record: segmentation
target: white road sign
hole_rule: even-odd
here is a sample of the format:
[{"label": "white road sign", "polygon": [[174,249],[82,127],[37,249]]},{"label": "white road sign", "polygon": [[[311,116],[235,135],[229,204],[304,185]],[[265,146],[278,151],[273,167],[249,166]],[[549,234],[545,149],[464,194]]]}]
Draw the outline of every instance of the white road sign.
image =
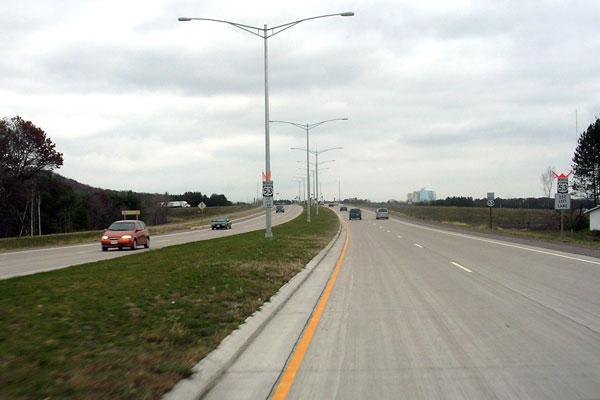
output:
[{"label": "white road sign", "polygon": [[272,208],[273,206],[273,197],[263,197],[263,204],[265,208]]},{"label": "white road sign", "polygon": [[200,202],[198,205],[198,208],[202,210],[205,208],[206,208],[206,204],[204,202]]},{"label": "white road sign", "polygon": [[264,182],[263,180],[263,197],[271,197],[272,199],[273,193],[273,181],[269,180],[265,180]]},{"label": "white road sign", "polygon": [[570,199],[570,195],[567,193],[558,193],[556,194],[555,195],[555,209],[558,210],[570,210],[571,208]]},{"label": "white road sign", "polygon": [[494,200],[495,198],[494,192],[488,192],[487,195],[487,199],[490,200]]},{"label": "white road sign", "polygon": [[494,199],[488,199],[487,202],[487,206],[489,207],[493,207],[495,206],[495,202]]}]

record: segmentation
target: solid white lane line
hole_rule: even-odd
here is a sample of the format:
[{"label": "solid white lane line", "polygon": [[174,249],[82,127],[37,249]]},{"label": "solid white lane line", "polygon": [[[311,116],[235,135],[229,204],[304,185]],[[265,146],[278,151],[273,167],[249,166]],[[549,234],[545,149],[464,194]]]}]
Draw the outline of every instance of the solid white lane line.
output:
[{"label": "solid white lane line", "polygon": [[414,245],[420,248],[422,248],[424,247],[419,244],[415,243],[414,244]]},{"label": "solid white lane line", "polygon": [[455,262],[452,262],[452,264],[466,271],[467,272],[472,273],[472,270],[469,269]]},{"label": "solid white lane line", "polygon": [[534,248],[530,248],[505,242],[477,237],[448,231],[421,226],[394,219],[395,222],[414,227],[421,229],[445,234],[488,243],[534,252],[568,259],[578,261],[599,265],[600,265],[600,262],[574,257],[552,252],[541,250]]},{"label": "solid white lane line", "polygon": [[9,252],[0,253],[4,256],[13,255],[19,255],[23,254],[41,252],[51,250],[60,250],[73,248],[84,247],[97,246],[99,245],[99,241],[95,241],[94,243],[75,245],[55,247],[51,247],[43,248],[32,250],[24,250]]}]

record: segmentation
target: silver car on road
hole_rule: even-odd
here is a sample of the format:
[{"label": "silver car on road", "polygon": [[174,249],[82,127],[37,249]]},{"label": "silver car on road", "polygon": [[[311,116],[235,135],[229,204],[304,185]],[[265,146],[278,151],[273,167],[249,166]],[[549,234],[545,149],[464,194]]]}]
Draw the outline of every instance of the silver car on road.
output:
[{"label": "silver car on road", "polygon": [[378,208],[376,214],[376,219],[389,219],[389,212],[387,208]]}]

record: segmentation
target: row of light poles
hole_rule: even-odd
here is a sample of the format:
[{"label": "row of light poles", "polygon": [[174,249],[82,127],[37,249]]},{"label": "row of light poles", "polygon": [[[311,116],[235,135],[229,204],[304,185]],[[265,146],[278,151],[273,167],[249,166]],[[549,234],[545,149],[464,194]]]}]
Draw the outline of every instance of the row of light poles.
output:
[{"label": "row of light poles", "polygon": [[[309,154],[313,153],[316,157],[316,167],[317,173],[316,177],[317,183],[317,189],[318,187],[318,154],[331,150],[336,149],[342,149],[342,147],[331,148],[319,151],[314,151],[310,150],[309,139],[309,134],[310,130],[319,126],[325,123],[335,121],[347,121],[349,118],[338,118],[326,120],[311,124],[307,123],[305,124],[301,124],[296,122],[276,120],[269,121],[272,123],[280,123],[289,124],[304,130],[306,130],[306,149],[292,147],[291,149],[297,150],[301,150],[306,151],[307,177],[307,189],[310,194],[310,176],[309,167],[310,163]],[[309,205],[307,213],[307,222],[311,222],[310,216],[311,212],[310,207],[310,200]],[[318,194],[318,190],[317,193],[317,204],[319,199]],[[317,207],[316,212],[318,216],[318,205]]]},{"label": "row of light poles", "polygon": [[[354,12],[343,12],[341,13],[329,14],[306,18],[269,28],[266,24],[261,28],[225,20],[206,18],[181,17],[177,20],[181,22],[196,21],[208,21],[228,24],[245,31],[251,34],[262,38],[264,42],[264,70],[265,104],[265,173],[267,177],[271,177],[270,162],[269,108],[268,71],[268,53],[267,40],[271,37],[288,29],[302,22],[322,18],[337,16],[347,17],[348,16],[354,16]],[[271,226],[271,206],[268,206],[266,212],[266,226],[265,237],[270,238],[273,236]]]}]

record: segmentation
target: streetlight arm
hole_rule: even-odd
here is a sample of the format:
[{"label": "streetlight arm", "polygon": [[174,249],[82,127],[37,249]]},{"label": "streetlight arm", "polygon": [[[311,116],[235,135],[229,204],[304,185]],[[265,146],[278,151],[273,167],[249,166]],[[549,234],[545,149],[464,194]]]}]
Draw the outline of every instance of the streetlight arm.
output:
[{"label": "streetlight arm", "polygon": [[339,13],[317,16],[303,19],[295,21],[281,25],[270,28],[269,29],[272,33],[266,37],[271,37],[292,27],[302,22],[315,19],[336,16],[354,16],[354,12],[342,12],[344,13]]},{"label": "streetlight arm", "polygon": [[[320,165],[324,163],[331,162],[335,162],[335,160],[325,160],[327,161],[317,162],[319,163],[311,162],[309,163],[312,165]],[[298,163],[306,163],[306,161],[298,160],[300,161],[295,161]]]},{"label": "streetlight arm", "polygon": [[315,123],[308,125],[308,128],[311,129],[316,127],[327,122],[336,121],[348,120],[348,118],[335,118],[337,119],[332,119],[323,121],[316,123]]},{"label": "streetlight arm", "polygon": [[[292,27],[302,22],[315,19],[336,16],[353,16],[355,12],[345,12],[341,13],[331,14],[302,19],[270,28],[265,27],[263,28],[237,23],[230,21],[206,18],[179,17],[177,21],[186,22],[194,20],[218,22],[228,24],[262,38],[267,39]],[[272,31],[269,35],[268,31]]]},{"label": "streetlight arm", "polygon": [[304,130],[308,129],[309,130],[327,122],[336,121],[345,121],[349,119],[347,118],[338,118],[334,119],[331,119],[311,124],[302,124],[294,122],[277,120],[272,120],[268,122],[273,123],[284,123],[289,124],[295,126]]},{"label": "streetlight arm", "polygon": [[300,128],[304,130],[306,130],[306,125],[301,124],[293,122],[276,120],[271,120],[268,122],[273,123],[284,123],[292,125]]},{"label": "streetlight arm", "polygon": [[[233,22],[224,20],[213,19],[207,18],[198,18],[182,17],[178,17],[178,21],[182,22],[193,21],[191,20],[207,21],[218,22],[228,24],[262,38],[265,38],[264,34],[266,29]],[[261,36],[261,30],[263,34]],[[256,30],[257,32],[252,31]]]},{"label": "streetlight arm", "polygon": [[332,148],[325,149],[323,150],[316,151],[314,152],[320,154],[327,151],[339,149],[343,149],[343,147],[334,147]]}]

